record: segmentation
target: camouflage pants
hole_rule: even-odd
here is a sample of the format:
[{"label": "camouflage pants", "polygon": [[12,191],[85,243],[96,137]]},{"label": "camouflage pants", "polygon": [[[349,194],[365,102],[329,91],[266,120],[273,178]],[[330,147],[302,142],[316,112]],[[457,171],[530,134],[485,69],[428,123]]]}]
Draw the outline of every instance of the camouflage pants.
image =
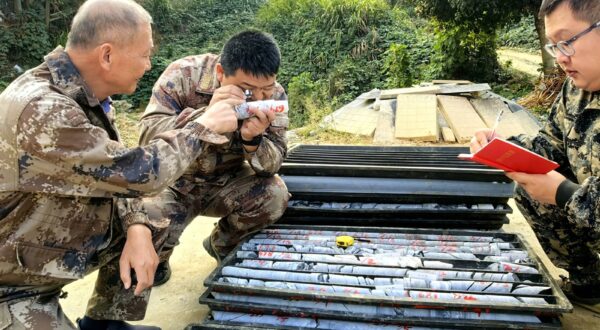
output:
[{"label": "camouflage pants", "polygon": [[0,330],[10,329],[13,330],[40,329],[55,329],[60,330],[65,329],[77,329],[69,319],[64,314],[58,301],[58,294],[47,296],[39,296],[0,303]]},{"label": "camouflage pants", "polygon": [[[144,318],[151,291],[146,289],[140,296],[133,295],[135,284],[128,290],[124,289],[120,279],[119,266],[119,259],[126,239],[119,220],[113,223],[112,239],[106,248],[97,252],[87,266],[86,275],[98,269],[99,271],[93,294],[88,303],[86,315],[94,319],[121,320],[140,320]],[[0,286],[0,330],[8,329],[13,330],[29,329],[34,330],[47,330],[78,329],[64,314],[59,302],[62,287],[75,280],[49,277],[40,279],[41,285],[5,286]],[[164,242],[167,231],[155,232],[153,239],[157,251]]]},{"label": "camouflage pants", "polygon": [[529,223],[546,253],[555,266],[568,270],[570,279],[573,284],[600,287],[600,233],[588,227],[582,227],[570,221],[564,211],[555,206],[541,204],[531,199],[523,189],[518,186],[515,193],[515,200],[519,209]]},{"label": "camouflage pants", "polygon": [[178,244],[179,239],[187,225],[198,215],[221,217],[210,236],[213,247],[218,254],[223,256],[229,253],[245,236],[260,230],[278,220],[286,209],[289,196],[287,189],[283,181],[279,176],[267,177],[257,177],[249,167],[243,167],[240,171],[232,175],[225,184],[209,184],[203,183],[195,184],[189,194],[184,195],[174,189],[167,189],[157,196],[144,199],[144,204],[150,220],[165,218],[170,219],[169,232],[167,240],[160,256],[162,260],[168,260],[174,247]]}]

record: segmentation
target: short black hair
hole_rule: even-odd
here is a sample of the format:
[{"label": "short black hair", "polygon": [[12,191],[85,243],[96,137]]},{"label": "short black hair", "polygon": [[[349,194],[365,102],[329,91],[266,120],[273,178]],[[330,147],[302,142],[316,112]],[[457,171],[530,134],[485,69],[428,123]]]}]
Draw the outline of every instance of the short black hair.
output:
[{"label": "short black hair", "polygon": [[586,21],[591,24],[593,24],[600,21],[600,1],[596,0],[543,0],[539,12],[539,17],[542,18],[552,14],[561,4],[566,3],[572,11],[575,17],[581,20]]},{"label": "short black hair", "polygon": [[221,57],[220,62],[226,76],[233,76],[240,68],[244,73],[259,77],[270,77],[277,74],[281,60],[280,50],[276,42],[272,36],[264,32],[257,30],[245,30],[231,37],[225,44],[221,53]]}]

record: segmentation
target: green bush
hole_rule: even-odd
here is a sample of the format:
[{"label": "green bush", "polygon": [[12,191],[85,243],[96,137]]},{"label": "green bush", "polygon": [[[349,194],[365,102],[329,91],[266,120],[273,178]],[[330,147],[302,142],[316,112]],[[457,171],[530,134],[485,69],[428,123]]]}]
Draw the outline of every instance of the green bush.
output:
[{"label": "green bush", "polygon": [[525,16],[518,22],[506,26],[499,31],[498,41],[501,46],[508,47],[518,48],[530,51],[538,51],[540,47],[537,32],[536,32],[534,20],[532,16]]},{"label": "green bush", "polygon": [[[312,77],[311,81],[318,81],[327,93],[320,93],[323,104],[333,104],[332,108],[349,101],[364,92],[376,88],[383,88],[386,83],[393,84],[401,73],[404,83],[421,78],[419,68],[429,62],[432,44],[420,35],[424,30],[422,26],[416,26],[423,21],[411,18],[402,7],[391,6],[387,0],[300,0],[296,1],[278,0],[270,0],[258,11],[257,18],[258,27],[271,32],[279,42],[282,53],[282,67],[278,79],[284,86],[288,86],[290,98],[293,99],[298,88],[293,86],[302,83],[308,83],[306,77]],[[294,106],[294,111],[305,114],[308,108],[306,102]],[[307,120],[306,115],[300,115],[293,122],[297,127]],[[397,49],[402,45],[405,53]],[[389,52],[390,46],[395,48]]]},{"label": "green bush", "polygon": [[392,44],[388,50],[384,54],[385,56],[382,73],[387,76],[385,83],[385,88],[394,88],[411,86],[413,82],[414,71],[413,66],[413,62],[408,51],[408,47],[406,45],[398,44]]},{"label": "green bush", "polygon": [[530,77],[523,73],[511,68],[510,64],[500,69],[498,81],[490,84],[493,91],[494,92],[508,99],[517,101],[524,97],[533,91],[535,85],[532,82]]},{"label": "green bush", "polygon": [[10,47],[14,39],[14,36],[10,30],[2,28],[0,31],[0,90],[2,90],[7,86],[9,81],[13,79],[13,75],[10,68],[11,67],[10,62],[8,55],[10,50]]},{"label": "green bush", "polygon": [[323,80],[314,81],[309,72],[305,72],[291,79],[289,84],[290,104],[290,128],[298,128],[303,127],[309,131],[317,128],[324,117],[331,113],[338,103],[335,98],[331,100],[328,89],[327,82]]},{"label": "green bush", "polygon": [[147,11],[151,13],[155,29],[161,33],[173,33],[178,23],[181,22],[180,17],[173,17],[178,16],[172,5],[171,1],[167,0],[145,0],[141,3]]},{"label": "green bush", "polygon": [[311,73],[304,72],[290,80],[287,92],[290,107],[289,118],[291,127],[300,127],[307,119],[308,115],[305,106],[306,100],[313,97],[316,89],[315,88],[316,83],[313,81]]},{"label": "green bush", "polygon": [[496,51],[496,38],[495,33],[480,32],[476,33],[467,26],[463,25],[438,24],[435,33],[435,38],[434,53],[430,69],[430,73],[433,78],[442,79],[464,79],[479,82],[492,82],[496,80],[499,68]]},{"label": "green bush", "polygon": [[309,0],[300,0],[291,2],[286,0],[273,0],[264,5],[258,13],[258,22],[259,26],[273,33],[282,48],[284,67],[279,77],[285,86],[291,78],[303,72],[310,72],[319,78],[323,78],[338,62],[342,62],[347,58],[357,59],[363,57],[375,59],[386,49],[382,49],[383,37],[378,32],[379,27],[386,24],[391,24],[391,10],[385,0],[323,0],[319,1]]},{"label": "green bush", "polygon": [[31,10],[23,12],[16,20],[14,24],[9,28],[4,28],[0,29],[0,78],[3,80],[7,78],[14,78],[13,66],[17,64],[25,69],[30,68],[37,65],[43,61],[43,57],[53,48],[47,31],[44,22],[37,20],[37,12]]},{"label": "green bush", "polygon": [[421,17],[429,19],[435,24],[435,50],[431,62],[430,73],[432,77],[448,79],[467,79],[475,81],[482,81],[495,82],[500,73],[496,55],[497,39],[497,31],[504,26],[536,11],[540,4],[540,0],[488,0],[484,1],[468,0],[402,0],[413,5],[417,14]]},{"label": "green bush", "polygon": [[329,95],[332,99],[336,98],[338,102],[343,104],[349,102],[359,95],[374,88],[383,88],[383,81],[381,73],[382,64],[380,60],[370,60],[366,58],[354,59],[347,59],[335,65],[330,72],[327,78],[329,86]]},{"label": "green bush", "polygon": [[[292,128],[310,124],[359,95],[374,88],[395,88],[434,78],[462,78],[478,81],[508,80],[503,78],[496,59],[496,30],[501,15],[509,5],[505,1],[405,0],[234,0],[229,1],[207,0],[140,0],[153,16],[156,48],[152,61],[152,69],[142,79],[135,94],[120,97],[138,107],[146,103],[150,97],[152,86],[170,62],[185,56],[210,52],[219,53],[224,42],[233,34],[248,28],[255,27],[272,33],[279,44],[282,52],[282,65],[277,79],[286,89],[290,99]],[[26,69],[41,62],[43,56],[59,43],[64,44],[69,23],[78,5],[83,0],[61,0],[56,2],[65,17],[53,21],[47,29],[43,20],[43,2],[36,2],[6,29],[0,29],[0,91],[14,76],[12,68],[17,63]],[[514,28],[501,32],[502,45],[525,44],[519,38],[530,35],[532,24],[523,21]]]},{"label": "green bush", "polygon": [[23,66],[30,67],[35,66],[42,62],[45,55],[53,48],[45,26],[43,22],[36,21],[32,19],[35,13],[28,12],[27,15],[29,19],[22,23],[19,29],[14,32],[14,37],[10,53],[14,59],[20,58]]},{"label": "green bush", "polygon": [[146,0],[141,3],[151,14],[155,23],[155,53],[152,58],[152,69],[143,76],[134,94],[119,97],[132,103],[136,108],[146,103],[150,98],[153,85],[169,64],[173,61],[186,56],[207,53],[219,53],[225,41],[232,35],[237,32],[250,27],[248,23],[254,21],[255,13],[265,0],[243,0],[223,2],[210,0],[201,2],[197,1]]},{"label": "green bush", "polygon": [[60,15],[55,16],[47,27],[44,19],[45,1],[30,1],[25,9],[19,14],[10,13],[11,6],[0,6],[4,13],[7,13],[5,21],[0,22],[0,90],[6,86],[17,76],[17,72],[13,69],[16,64],[25,70],[38,65],[43,61],[43,57],[55,47],[65,43],[69,24],[81,0],[62,0],[54,5],[65,7],[60,9]]}]

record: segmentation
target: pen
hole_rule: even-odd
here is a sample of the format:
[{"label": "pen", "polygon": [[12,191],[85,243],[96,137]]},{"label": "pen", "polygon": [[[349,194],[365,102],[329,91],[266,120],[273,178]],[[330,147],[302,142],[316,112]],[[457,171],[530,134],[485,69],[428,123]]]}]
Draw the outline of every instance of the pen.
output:
[{"label": "pen", "polygon": [[496,130],[499,124],[499,123],[504,111],[504,109],[501,109],[497,116],[497,117],[493,126],[491,136],[490,134],[490,138],[491,140],[494,136]]}]

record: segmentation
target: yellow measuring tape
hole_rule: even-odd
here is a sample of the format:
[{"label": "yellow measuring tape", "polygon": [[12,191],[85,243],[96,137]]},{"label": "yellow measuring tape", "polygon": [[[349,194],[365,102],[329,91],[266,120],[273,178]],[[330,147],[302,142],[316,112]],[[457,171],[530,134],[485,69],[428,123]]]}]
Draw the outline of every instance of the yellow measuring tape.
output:
[{"label": "yellow measuring tape", "polygon": [[345,248],[351,246],[356,242],[354,241],[365,242],[370,242],[370,240],[368,239],[361,238],[357,238],[350,236],[337,236],[336,239],[336,246]]},{"label": "yellow measuring tape", "polygon": [[337,236],[336,239],[336,244],[338,247],[342,247],[345,248],[353,245],[354,243],[354,238],[351,236]]}]

